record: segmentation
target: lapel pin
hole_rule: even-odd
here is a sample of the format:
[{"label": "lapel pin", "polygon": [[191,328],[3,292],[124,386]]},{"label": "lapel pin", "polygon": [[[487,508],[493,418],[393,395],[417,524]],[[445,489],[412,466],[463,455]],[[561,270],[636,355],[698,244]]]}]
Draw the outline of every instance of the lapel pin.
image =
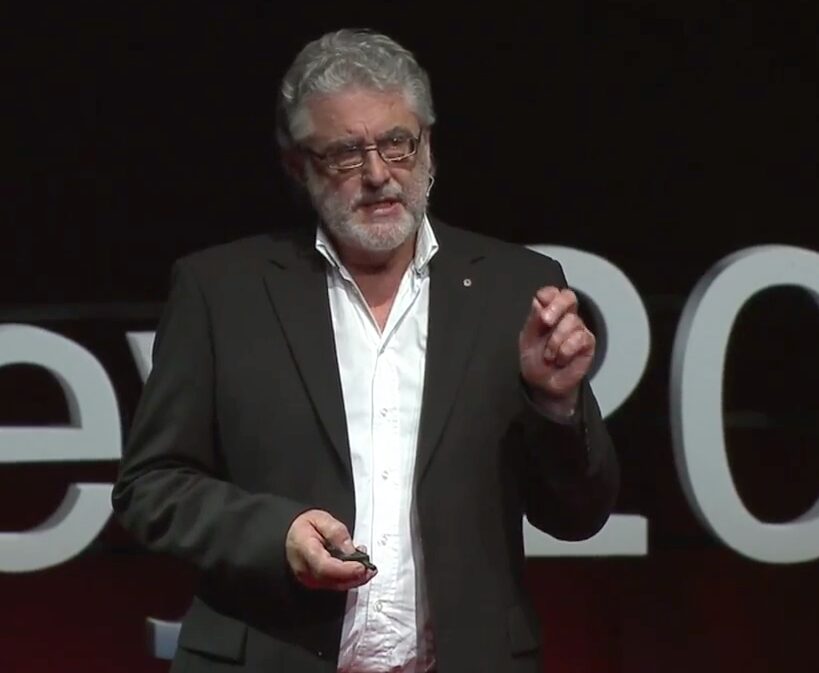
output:
[{"label": "lapel pin", "polygon": [[471,287],[472,283],[472,280],[469,278],[465,278],[463,281],[464,288],[465,287]]}]

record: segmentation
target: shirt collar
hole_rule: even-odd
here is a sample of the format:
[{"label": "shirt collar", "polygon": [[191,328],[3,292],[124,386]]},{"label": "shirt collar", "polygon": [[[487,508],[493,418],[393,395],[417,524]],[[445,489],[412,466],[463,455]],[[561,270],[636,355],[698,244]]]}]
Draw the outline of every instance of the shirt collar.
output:
[{"label": "shirt collar", "polygon": [[[427,268],[430,261],[438,250],[439,246],[438,242],[428,218],[425,214],[422,223],[417,233],[415,252],[411,265],[416,274],[422,274]],[[315,248],[328,262],[334,268],[341,271],[344,267],[332,241],[321,226],[317,226]]]}]

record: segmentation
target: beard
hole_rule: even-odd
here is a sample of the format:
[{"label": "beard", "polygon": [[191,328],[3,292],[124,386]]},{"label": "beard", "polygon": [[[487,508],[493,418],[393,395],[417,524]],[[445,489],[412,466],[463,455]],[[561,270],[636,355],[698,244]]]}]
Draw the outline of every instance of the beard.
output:
[{"label": "beard", "polygon": [[[388,252],[397,248],[418,231],[425,215],[428,201],[427,191],[430,179],[429,166],[418,162],[404,188],[393,179],[376,189],[361,185],[352,198],[344,197],[324,178],[319,175],[308,162],[306,174],[307,191],[324,227],[332,237],[346,246],[369,252]],[[376,214],[368,207],[383,201],[388,201],[396,203],[389,214]]]}]

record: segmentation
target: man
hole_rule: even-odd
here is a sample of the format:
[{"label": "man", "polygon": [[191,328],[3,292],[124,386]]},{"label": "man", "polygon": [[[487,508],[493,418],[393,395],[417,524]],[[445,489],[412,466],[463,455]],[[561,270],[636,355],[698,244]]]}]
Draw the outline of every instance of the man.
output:
[{"label": "man", "polygon": [[[586,379],[595,345],[557,263],[525,249],[447,226],[426,215],[433,172],[430,132],[434,117],[428,78],[409,52],[381,34],[343,30],[306,45],[281,84],[278,137],[287,169],[304,188],[318,215],[319,227],[300,223],[290,232],[258,236],[192,255],[175,264],[173,288],[155,340],[154,365],[134,420],[112,501],[122,523],[147,547],[189,560],[201,570],[201,585],[183,624],[173,670],[186,672],[504,673],[539,671],[540,632],[523,583],[522,515],[546,532],[563,539],[583,539],[597,532],[610,514],[619,481],[615,456]],[[371,564],[336,557],[366,548]]]}]

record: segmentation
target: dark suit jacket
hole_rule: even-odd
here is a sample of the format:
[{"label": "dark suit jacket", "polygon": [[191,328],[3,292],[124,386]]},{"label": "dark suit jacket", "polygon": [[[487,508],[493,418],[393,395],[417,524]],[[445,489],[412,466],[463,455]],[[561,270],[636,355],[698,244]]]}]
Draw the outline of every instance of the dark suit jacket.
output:
[{"label": "dark suit jacket", "polygon": [[[175,264],[171,295],[157,331],[153,367],[133,422],[112,501],[120,520],[146,547],[191,561],[202,571],[199,588],[183,624],[173,670],[191,673],[246,672],[327,673],[335,671],[344,607],[343,594],[303,589],[288,572],[284,541],[291,521],[305,509],[324,508],[354,530],[354,494],[343,400],[337,366],[323,261],[313,249],[314,231],[298,234],[257,236],[191,255]],[[559,264],[532,251],[433,222],[441,248],[432,260],[427,359],[417,455],[415,494],[439,671],[446,673],[539,672],[540,629],[525,591],[521,518],[524,512],[535,526],[561,539],[582,539],[597,532],[610,514],[619,481],[616,459],[591,390],[584,383],[580,424],[562,426],[540,415],[528,401],[519,374],[517,339],[535,290],[546,284],[566,285]]]}]

